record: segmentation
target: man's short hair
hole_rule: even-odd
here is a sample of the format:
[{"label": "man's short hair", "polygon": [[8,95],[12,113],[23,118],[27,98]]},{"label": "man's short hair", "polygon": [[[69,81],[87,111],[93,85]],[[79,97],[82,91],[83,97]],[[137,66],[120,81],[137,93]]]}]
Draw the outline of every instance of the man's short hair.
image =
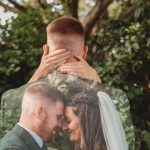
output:
[{"label": "man's short hair", "polygon": [[47,33],[66,34],[64,35],[69,34],[77,34],[84,37],[84,28],[81,22],[78,20],[74,18],[68,17],[60,17],[60,18],[53,20],[47,27]]},{"label": "man's short hair", "polygon": [[38,97],[41,97],[48,100],[50,102],[54,102],[59,101],[64,102],[64,97],[60,91],[59,91],[54,87],[44,82],[43,82],[39,81],[41,82],[36,82],[29,85],[26,89],[24,94],[26,95],[27,94]]}]

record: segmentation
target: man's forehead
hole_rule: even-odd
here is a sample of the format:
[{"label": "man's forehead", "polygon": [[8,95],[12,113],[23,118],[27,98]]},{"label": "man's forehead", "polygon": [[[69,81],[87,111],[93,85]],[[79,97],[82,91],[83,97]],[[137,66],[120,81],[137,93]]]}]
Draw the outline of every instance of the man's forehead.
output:
[{"label": "man's forehead", "polygon": [[63,102],[59,101],[57,102],[56,103],[56,110],[58,115],[59,115],[63,114],[64,110],[64,106]]}]

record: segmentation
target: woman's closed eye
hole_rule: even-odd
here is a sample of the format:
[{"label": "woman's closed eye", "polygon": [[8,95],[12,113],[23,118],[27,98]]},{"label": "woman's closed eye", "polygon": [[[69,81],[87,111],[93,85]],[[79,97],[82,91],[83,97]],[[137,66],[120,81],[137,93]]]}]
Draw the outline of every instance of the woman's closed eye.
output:
[{"label": "woman's closed eye", "polygon": [[69,124],[71,121],[67,116],[66,119],[67,124]]}]

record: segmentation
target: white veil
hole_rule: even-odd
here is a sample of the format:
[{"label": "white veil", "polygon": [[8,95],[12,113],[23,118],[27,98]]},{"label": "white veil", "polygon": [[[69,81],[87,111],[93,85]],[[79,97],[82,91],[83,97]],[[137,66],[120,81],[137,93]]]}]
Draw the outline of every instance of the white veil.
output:
[{"label": "white veil", "polygon": [[102,128],[104,136],[106,143],[107,149],[110,150],[128,150],[128,146],[125,135],[123,127],[118,114],[112,100],[109,95],[101,91],[100,90],[97,94],[99,101],[100,114],[101,116]]}]

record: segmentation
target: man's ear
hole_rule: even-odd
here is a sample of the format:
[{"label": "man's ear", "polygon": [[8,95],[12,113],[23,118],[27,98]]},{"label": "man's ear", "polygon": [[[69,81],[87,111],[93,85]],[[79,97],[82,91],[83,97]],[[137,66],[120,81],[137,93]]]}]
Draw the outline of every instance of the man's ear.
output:
[{"label": "man's ear", "polygon": [[43,55],[45,56],[49,54],[49,48],[47,44],[44,44],[43,47]]},{"label": "man's ear", "polygon": [[44,119],[46,114],[44,113],[46,113],[44,107],[40,105],[36,107],[35,110],[35,115],[37,119],[42,120]]},{"label": "man's ear", "polygon": [[86,59],[87,54],[88,50],[88,46],[86,45],[84,45],[82,52],[82,58],[85,59]]}]

